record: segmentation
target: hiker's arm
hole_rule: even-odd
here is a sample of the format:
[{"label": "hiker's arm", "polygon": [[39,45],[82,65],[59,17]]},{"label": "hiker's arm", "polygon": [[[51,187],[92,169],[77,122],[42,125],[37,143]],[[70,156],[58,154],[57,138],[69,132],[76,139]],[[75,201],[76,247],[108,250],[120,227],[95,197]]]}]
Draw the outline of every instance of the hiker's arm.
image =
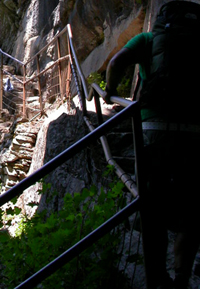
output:
[{"label": "hiker's arm", "polygon": [[117,94],[116,89],[122,78],[125,70],[128,66],[132,64],[132,52],[130,49],[126,48],[122,48],[118,53],[116,53],[110,61],[107,68],[106,73],[106,81],[107,83],[106,88],[107,96],[105,100],[107,103],[111,103],[109,101],[110,96],[113,96]]}]

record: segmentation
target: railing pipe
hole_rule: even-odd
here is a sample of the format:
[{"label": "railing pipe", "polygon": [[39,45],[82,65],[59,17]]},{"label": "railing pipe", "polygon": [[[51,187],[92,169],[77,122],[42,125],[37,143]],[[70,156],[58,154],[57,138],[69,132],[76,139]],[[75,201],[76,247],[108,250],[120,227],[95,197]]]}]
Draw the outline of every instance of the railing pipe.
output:
[{"label": "railing pipe", "polygon": [[[72,73],[74,77],[75,83],[76,86],[79,99],[79,100],[83,114],[84,118],[85,117],[87,113],[86,108],[86,99],[88,94],[87,87],[85,79],[78,62],[75,51],[73,45],[72,36],[71,27],[68,23],[67,28],[68,26],[68,49],[70,52],[69,57],[70,55],[70,62]],[[76,70],[74,66],[74,61],[78,71],[80,79],[81,79],[81,86],[79,83],[79,79],[77,75]],[[73,56],[73,60],[71,56],[71,54]]]},{"label": "railing pipe", "polygon": [[70,82],[71,78],[70,80],[71,73],[71,69],[70,62],[68,59],[67,71],[66,86],[66,96],[68,100],[70,93]]},{"label": "railing pipe", "polygon": [[51,44],[55,42],[58,37],[62,37],[60,36],[62,35],[68,30],[67,25],[62,31],[57,33],[51,41],[46,45],[37,53],[32,57],[25,63],[26,65],[30,62],[34,60],[36,56],[40,54],[46,50]]},{"label": "railing pipe", "polygon": [[82,70],[77,59],[75,51],[72,40],[72,36],[71,27],[69,24],[67,26],[69,38],[70,45],[73,57],[74,57],[74,59],[78,72],[80,76],[83,87],[84,94],[86,99],[87,99],[88,95],[88,91],[84,75],[83,74]]},{"label": "railing pipe", "polygon": [[40,270],[14,289],[31,289],[33,288],[55,272],[63,266],[70,261],[89,247],[101,238],[108,233],[115,227],[121,223],[124,220],[134,213],[139,210],[139,198],[137,198],[134,200],[119,212],[104,223],[85,237],[69,249]]},{"label": "railing pipe", "polygon": [[[102,136],[100,139],[104,153],[106,160],[110,165],[114,166],[116,175],[119,177],[134,197],[137,197],[138,193],[137,187],[133,180],[131,179],[130,175],[126,174],[122,169],[115,161],[112,156],[107,140],[105,136]],[[100,104],[99,100],[99,96],[104,97],[107,93],[101,89],[97,84],[93,83],[92,82],[91,87],[91,88],[89,92],[89,100],[91,101],[94,95],[98,121],[100,125],[103,121]],[[118,97],[112,96],[114,97],[111,97],[112,101],[126,107],[136,102],[131,101]],[[87,120],[86,123],[91,131],[95,128],[88,121]]]},{"label": "railing pipe", "polygon": [[23,65],[23,115],[25,118],[26,114],[26,67],[27,66]]},{"label": "railing pipe", "polygon": [[61,65],[60,60],[61,56],[60,47],[60,43],[59,39],[60,39],[58,36],[57,41],[57,45],[58,61],[58,65],[59,81],[60,93],[62,105],[63,103],[63,98],[62,85],[61,70]]},{"label": "railing pipe", "polygon": [[[57,40],[59,43],[59,38],[65,33],[67,32],[69,28],[66,26],[63,30],[55,35],[53,39],[36,54],[32,57],[25,63],[13,57],[0,49],[0,53],[5,56],[20,64],[22,66],[23,72],[23,82],[20,81],[21,84],[22,82],[23,88],[23,106],[22,104],[23,115],[25,118],[26,114],[26,84],[28,84],[28,83],[36,78],[38,78],[39,79],[40,75],[44,73],[47,70],[51,68],[49,67],[41,72],[40,72],[35,76],[30,79],[26,80],[26,68],[27,64],[34,60],[36,57],[36,61],[41,53],[47,49],[51,44],[56,42]],[[59,70],[59,82],[61,94],[62,101],[63,103],[63,96],[61,80],[61,68],[60,70],[61,61],[66,60],[64,59],[69,58],[69,56],[64,56],[66,57],[58,57],[60,58],[56,61],[54,63],[52,66],[56,65],[58,62]],[[41,89],[40,84],[38,86],[40,101],[40,108],[41,112],[43,110],[43,106],[41,94]],[[60,50],[58,46],[58,54],[60,54]],[[40,83],[40,80],[37,81]],[[3,99],[3,95],[2,93],[2,97]],[[1,94],[0,96],[1,98]],[[1,108],[1,104],[0,106]]]},{"label": "railing pipe", "polygon": [[136,103],[136,101],[134,101],[122,98],[123,97],[115,96],[111,96],[110,99],[112,102],[120,105],[124,107],[126,107],[130,105],[130,103]]},{"label": "railing pipe", "polygon": [[39,58],[39,54],[37,54],[36,58],[37,66],[37,70],[38,84],[39,95],[40,105],[40,112],[44,111],[43,110],[42,96],[41,89],[40,73],[40,69]]},{"label": "railing pipe", "polygon": [[91,101],[92,100],[94,95],[94,91],[96,91],[100,97],[102,97],[104,99],[106,95],[106,92],[101,89],[96,83],[92,83],[91,86],[90,91],[89,89],[89,93],[87,99],[89,101]]},{"label": "railing pipe", "polygon": [[130,175],[126,174],[124,170],[116,163],[111,154],[110,151],[107,141],[106,137],[104,136],[103,136],[99,139],[101,140],[102,148],[103,148],[106,160],[110,165],[114,166],[116,175],[119,177],[128,189],[133,196],[136,197],[138,196],[138,190],[136,185],[132,179],[131,179]]},{"label": "railing pipe", "polygon": [[128,117],[131,117],[138,108],[138,103],[133,103],[122,111],[105,122],[87,135],[85,136],[70,147],[65,150],[57,156],[51,160],[42,167],[32,174],[24,179],[6,192],[0,196],[0,206],[1,206],[15,197],[21,194],[23,190],[27,189],[29,187],[39,180],[44,177],[66,161],[71,158],[77,153],[87,146],[87,145],[91,143],[102,136],[105,132],[109,130],[117,123]]},{"label": "railing pipe", "polygon": [[87,112],[86,103],[86,98],[83,92],[84,92],[84,89],[82,81],[81,83],[81,96],[83,108],[83,114],[84,116]]},{"label": "railing pipe", "polygon": [[0,49],[0,53],[1,53],[11,59],[23,66],[24,64],[24,63],[17,59],[6,53]]},{"label": "railing pipe", "polygon": [[77,87],[77,92],[79,99],[80,105],[83,112],[83,116],[87,115],[86,114],[85,98],[83,102],[82,92],[80,88],[78,77],[76,73],[76,71],[71,57],[70,55],[70,60],[71,70],[74,78],[76,89]]},{"label": "railing pipe", "polygon": [[10,76],[17,81],[23,85],[23,81],[19,79],[19,78],[14,75],[13,75],[9,72],[3,69],[3,73],[9,75]]},{"label": "railing pipe", "polygon": [[[88,96],[87,100],[90,101],[91,101],[94,95],[94,91],[96,91],[100,97],[103,97],[101,98],[105,99],[106,93],[106,92],[101,89],[96,83],[92,83],[91,86]],[[135,103],[137,101],[134,101],[122,98],[123,97],[115,96],[111,96],[110,99],[112,102],[120,105],[124,107],[126,107],[130,105],[131,103]]]},{"label": "railing pipe", "polygon": [[63,61],[69,58],[69,55],[67,55],[63,57],[59,60],[54,61],[54,63],[48,66],[48,67],[41,71],[40,71],[39,75],[37,72],[37,75],[35,75],[32,77],[26,80],[26,84],[27,84],[37,78],[43,74],[51,68],[57,64],[58,64],[58,61]]},{"label": "railing pipe", "polygon": [[94,94],[95,104],[97,116],[98,122],[99,125],[103,123],[103,118],[101,108],[99,97],[98,93],[94,90]]},{"label": "railing pipe", "polygon": [[[66,86],[66,97],[69,98],[70,90],[70,86],[71,70],[70,60],[69,58],[68,63],[67,75]],[[67,33],[67,42],[68,54],[71,55],[71,51],[69,39],[69,35]]]},{"label": "railing pipe", "polygon": [[[104,153],[106,161],[111,165],[114,166],[115,172],[116,174],[122,181],[128,189],[130,193],[132,193],[133,196],[136,197],[138,196],[138,192],[137,187],[133,180],[130,177],[130,175],[126,174],[122,169],[115,161],[110,151],[109,145],[108,144],[107,139],[105,136],[101,136],[100,139],[101,143]],[[90,131],[94,131],[95,129],[94,127],[86,116],[84,116],[84,120],[88,127]]]}]

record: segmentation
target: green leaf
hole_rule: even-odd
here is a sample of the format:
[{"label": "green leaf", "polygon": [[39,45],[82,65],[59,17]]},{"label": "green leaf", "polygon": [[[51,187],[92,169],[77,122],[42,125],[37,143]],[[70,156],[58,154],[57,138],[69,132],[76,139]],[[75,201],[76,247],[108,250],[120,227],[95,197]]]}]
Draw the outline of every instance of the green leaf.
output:
[{"label": "green leaf", "polygon": [[81,200],[82,202],[82,197],[80,193],[75,193],[74,195],[74,199],[73,200],[76,208],[79,208],[80,206]]},{"label": "green leaf", "polygon": [[101,193],[98,198],[98,203],[103,204],[106,198],[106,195],[104,191],[102,189]]},{"label": "green leaf", "polygon": [[97,195],[97,187],[93,185],[93,186],[90,187],[90,195],[91,197]]},{"label": "green leaf", "polygon": [[13,198],[11,201],[13,204],[16,204],[18,199],[18,197]]},{"label": "green leaf", "polygon": [[84,188],[81,195],[82,195],[83,200],[86,200],[86,198],[90,197],[90,191],[86,188]]},{"label": "green leaf", "polygon": [[113,165],[107,165],[107,169],[103,174],[104,177],[111,175],[112,175],[115,169]]},{"label": "green leaf", "polygon": [[16,207],[14,208],[14,212],[17,216],[18,215],[20,214],[22,210],[20,208]]},{"label": "green leaf", "polygon": [[70,215],[66,217],[66,221],[74,221],[75,217],[75,216],[71,214],[72,215]]},{"label": "green leaf", "polygon": [[31,202],[27,204],[29,206],[33,208],[33,207],[38,206],[38,203],[34,202]]},{"label": "green leaf", "polygon": [[14,215],[15,214],[14,209],[10,208],[6,209],[6,214],[9,215]]}]

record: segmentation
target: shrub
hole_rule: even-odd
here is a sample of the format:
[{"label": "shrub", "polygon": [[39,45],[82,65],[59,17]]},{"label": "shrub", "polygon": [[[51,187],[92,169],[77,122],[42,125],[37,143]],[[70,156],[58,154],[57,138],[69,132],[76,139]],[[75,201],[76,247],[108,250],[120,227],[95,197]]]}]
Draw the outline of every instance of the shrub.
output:
[{"label": "shrub", "polygon": [[[57,257],[112,216],[125,205],[122,191],[123,187],[122,183],[115,179],[110,185],[109,189],[106,193],[102,187],[99,193],[94,185],[89,189],[85,189],[80,193],[74,193],[74,195],[67,193],[64,198],[64,204],[62,210],[57,212],[53,212],[48,217],[45,210],[41,212],[36,212],[33,218],[29,219],[24,215],[17,229],[14,238],[5,232],[0,235],[0,245],[1,261],[3,265],[3,276],[4,288],[10,289],[16,286],[46,265]],[[45,280],[36,288],[46,288],[50,289],[63,288],[86,289],[103,288],[126,288],[126,283],[127,279],[123,271],[119,271],[117,266],[119,263],[121,256],[118,249],[120,243],[121,235],[119,226],[106,235],[82,253]]]},{"label": "shrub", "polygon": [[104,90],[105,90],[106,84],[106,83],[103,77],[100,73],[96,72],[92,72],[94,73],[91,73],[87,79],[88,83],[90,84],[94,83],[98,84],[101,89]]}]

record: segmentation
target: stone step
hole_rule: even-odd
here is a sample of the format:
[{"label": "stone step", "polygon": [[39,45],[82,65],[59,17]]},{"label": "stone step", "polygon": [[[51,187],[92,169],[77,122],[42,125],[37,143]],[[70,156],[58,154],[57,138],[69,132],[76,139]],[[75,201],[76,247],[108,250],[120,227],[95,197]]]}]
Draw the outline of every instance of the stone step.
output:
[{"label": "stone step", "polygon": [[[39,130],[42,122],[38,124],[37,122],[30,123],[27,119],[24,123],[24,120],[19,120],[15,123],[14,134],[13,136],[12,130],[7,131],[8,136],[7,141],[9,143],[8,148],[6,152],[0,155],[1,171],[3,176],[2,185],[2,192],[4,192],[24,178],[25,178],[30,166],[37,136]],[[2,130],[0,129],[0,134]],[[0,127],[1,129],[1,125],[0,123]]]}]

